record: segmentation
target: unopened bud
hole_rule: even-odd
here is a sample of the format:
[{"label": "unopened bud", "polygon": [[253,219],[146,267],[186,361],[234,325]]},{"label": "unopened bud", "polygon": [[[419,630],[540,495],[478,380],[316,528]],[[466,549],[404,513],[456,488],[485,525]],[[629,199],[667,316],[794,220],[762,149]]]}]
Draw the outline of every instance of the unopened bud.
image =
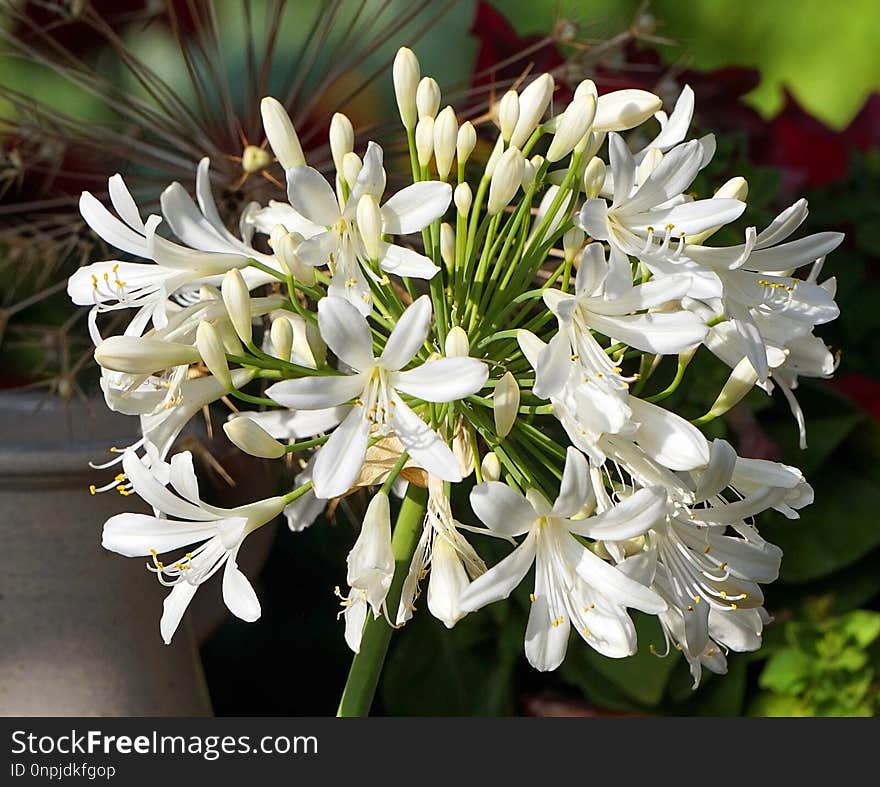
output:
[{"label": "unopened bud", "polygon": [[199,323],[196,334],[196,346],[199,354],[205,365],[218,381],[222,383],[227,390],[231,390],[233,385],[223,345],[217,331],[211,323],[203,321]]},{"label": "unopened bud", "polygon": [[370,194],[363,194],[358,202],[356,215],[358,230],[365,249],[370,259],[375,260],[379,259],[381,245],[382,221],[378,204],[375,197]]},{"label": "unopened bud", "polygon": [[417,119],[416,94],[420,76],[420,68],[418,59],[412,50],[402,46],[397,52],[393,65],[393,81],[396,99],[400,116],[404,126],[408,130],[414,129]]},{"label": "unopened bud", "polygon": [[596,99],[589,94],[571,102],[559,119],[555,133],[547,152],[546,159],[552,163],[560,160],[574,150],[587,134],[591,126],[596,113]]},{"label": "unopened bud", "polygon": [[289,319],[285,315],[275,319],[272,323],[270,330],[270,337],[272,352],[274,356],[286,362],[290,362],[294,336],[293,328]]},{"label": "unopened bud", "polygon": [[554,88],[554,82],[552,77],[545,73],[534,80],[523,90],[519,97],[519,115],[516,125],[509,141],[511,146],[521,148],[538,126],[551,100]]},{"label": "unopened bud", "polygon": [[250,302],[250,294],[239,269],[231,269],[224,277],[221,290],[224,303],[231,322],[237,334],[244,344],[248,345],[252,343],[252,320]]},{"label": "unopened bud", "polygon": [[507,372],[497,383],[493,397],[493,410],[496,433],[499,438],[505,438],[510,432],[518,415],[520,403],[520,390],[515,378],[511,372]]},{"label": "unopened bud", "polygon": [[306,264],[297,253],[297,248],[304,240],[303,236],[295,232],[288,232],[282,224],[276,224],[271,231],[269,243],[283,272],[309,287],[315,282],[316,276],[314,268]]},{"label": "unopened bud", "polygon": [[243,452],[256,457],[267,459],[277,459],[285,455],[285,447],[275,439],[253,420],[243,415],[239,415],[232,418],[223,424],[224,432],[232,443]]},{"label": "unopened bud", "polygon": [[343,159],[346,154],[353,152],[354,140],[354,131],[350,119],[342,113],[335,113],[332,118],[329,133],[329,142],[334,165],[338,173],[343,173]]},{"label": "unopened bud", "polygon": [[342,159],[342,176],[349,188],[352,188],[356,182],[363,165],[361,158],[355,152],[349,152],[344,155]]},{"label": "unopened bud", "polygon": [[457,119],[453,108],[448,106],[435,119],[433,131],[433,140],[434,154],[439,177],[443,180],[447,178],[451,169],[456,150],[458,127]]},{"label": "unopened bud", "polygon": [[438,83],[431,77],[423,77],[419,83],[416,94],[416,102],[419,121],[429,116],[432,119],[436,118],[441,99],[441,92]]},{"label": "unopened bud", "polygon": [[199,360],[199,351],[191,345],[160,340],[130,336],[114,336],[106,339],[97,346],[94,355],[96,362],[102,367],[109,370],[132,374],[149,374],[169,368],[193,363]]},{"label": "unopened bud", "polygon": [[588,199],[597,198],[604,184],[606,175],[606,166],[603,160],[597,157],[593,157],[588,163],[584,171],[583,180],[584,190]]},{"label": "unopened bud", "polygon": [[473,125],[470,121],[465,121],[458,129],[456,144],[456,155],[458,163],[461,167],[465,164],[476,146],[477,138],[475,129]]},{"label": "unopened bud", "polygon": [[441,257],[449,270],[453,269],[455,261],[455,232],[450,224],[443,222],[440,227],[440,249]]},{"label": "unopened bud", "polygon": [[641,124],[653,116],[662,106],[661,99],[648,91],[633,89],[625,89],[599,96],[593,126],[597,131],[621,131],[630,129]]},{"label": "unopened bud", "polygon": [[501,135],[503,140],[507,142],[510,140],[519,118],[519,94],[514,90],[509,90],[504,94],[499,102],[498,109],[498,116]]},{"label": "unopened bud", "polygon": [[459,184],[455,189],[453,195],[453,200],[458,213],[462,215],[467,215],[471,207],[473,199],[471,188],[466,182]]},{"label": "unopened bud", "polygon": [[261,103],[261,112],[265,133],[273,152],[281,165],[285,170],[297,166],[304,166],[306,162],[296,130],[286,110],[282,104],[272,97],[264,97]]},{"label": "unopened bud", "polygon": [[495,215],[499,213],[507,206],[522,184],[524,172],[524,159],[519,149],[515,147],[511,147],[503,153],[493,173],[490,185],[487,210],[488,215]]},{"label": "unopened bud", "polygon": [[433,152],[433,137],[434,119],[430,116],[425,116],[420,118],[416,127],[415,140],[418,162],[421,167],[427,167],[430,162]]},{"label": "unopened bud", "polygon": [[488,452],[483,458],[481,462],[481,474],[484,481],[498,481],[501,476],[502,468],[500,460],[494,452]]},{"label": "unopened bud", "polygon": [[573,260],[584,244],[585,238],[585,233],[578,227],[571,227],[563,236],[564,260]]},{"label": "unopened bud", "polygon": [[469,346],[469,340],[466,332],[459,326],[455,326],[448,332],[445,343],[445,353],[447,357],[468,357],[470,349]]}]

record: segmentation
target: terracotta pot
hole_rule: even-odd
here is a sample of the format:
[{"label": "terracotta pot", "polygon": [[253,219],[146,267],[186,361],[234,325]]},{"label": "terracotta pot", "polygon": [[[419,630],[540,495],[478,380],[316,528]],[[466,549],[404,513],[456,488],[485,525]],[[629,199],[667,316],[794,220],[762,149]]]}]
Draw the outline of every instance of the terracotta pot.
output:
[{"label": "terracotta pot", "polygon": [[103,481],[109,473],[90,470],[87,462],[106,458],[109,445],[124,446],[134,442],[137,420],[109,412],[100,400],[88,408],[78,401],[69,407],[57,399],[0,391],[0,521],[3,533],[0,581],[0,713],[12,716],[210,715],[211,708],[192,627],[185,619],[171,646],[163,645],[157,629],[165,591],[138,562],[105,552],[100,545],[102,523],[122,510],[145,510],[137,497],[124,498],[112,493],[90,496],[88,484]]}]

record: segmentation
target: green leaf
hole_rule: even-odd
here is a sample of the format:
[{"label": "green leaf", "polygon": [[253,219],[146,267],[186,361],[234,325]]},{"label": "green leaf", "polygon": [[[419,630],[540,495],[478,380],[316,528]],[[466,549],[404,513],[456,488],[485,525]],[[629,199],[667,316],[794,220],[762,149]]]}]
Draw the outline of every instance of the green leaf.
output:
[{"label": "green leaf", "polygon": [[792,649],[785,649],[777,652],[771,656],[764,668],[759,679],[759,684],[762,688],[789,695],[797,695],[803,692],[813,671],[814,663],[813,659],[801,651]]},{"label": "green leaf", "polygon": [[841,627],[845,633],[855,640],[858,646],[863,649],[867,647],[880,636],[880,613],[868,610],[856,610],[843,617],[841,621]]},{"label": "green leaf", "polygon": [[756,696],[749,707],[748,715],[763,717],[810,717],[814,715],[812,708],[806,703],[795,697],[765,692]]}]

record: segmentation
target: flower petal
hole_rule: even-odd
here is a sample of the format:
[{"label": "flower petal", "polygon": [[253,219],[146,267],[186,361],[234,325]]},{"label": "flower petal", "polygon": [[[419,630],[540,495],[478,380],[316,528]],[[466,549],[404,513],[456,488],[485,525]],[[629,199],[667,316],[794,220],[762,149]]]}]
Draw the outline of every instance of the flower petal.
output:
[{"label": "flower petal", "polygon": [[629,401],[634,420],[640,423],[635,440],[648,455],[657,462],[672,470],[689,470],[705,466],[709,461],[709,447],[705,437],[697,428],[679,416],[660,407],[635,397],[630,397]]},{"label": "flower petal", "polygon": [[357,309],[344,299],[333,297],[324,297],[318,303],[318,324],[321,337],[338,358],[350,367],[359,371],[366,370],[374,365],[370,328],[366,320]]},{"label": "flower petal", "polygon": [[329,228],[340,219],[341,214],[337,200],[330,185],[318,171],[310,167],[300,166],[288,169],[286,173],[288,198],[291,205],[297,213],[314,223]]},{"label": "flower petal", "polygon": [[414,461],[430,473],[444,480],[454,482],[461,481],[462,477],[460,464],[450,448],[395,392],[391,397],[393,412],[392,427]]},{"label": "flower petal", "polygon": [[166,645],[170,644],[173,637],[188,606],[199,586],[184,581],[178,583],[166,597],[163,603],[163,612],[160,623],[160,633]]},{"label": "flower petal", "polygon": [[266,392],[267,396],[282,405],[296,409],[313,410],[324,410],[347,402],[359,395],[364,389],[365,382],[360,374],[353,375],[325,376],[306,377],[282,381],[269,387]]},{"label": "flower petal", "polygon": [[654,487],[639,490],[619,504],[602,513],[583,520],[571,521],[567,524],[571,533],[591,538],[615,541],[628,539],[641,535],[665,519],[667,510],[667,495],[665,490],[659,487]]},{"label": "flower petal", "polygon": [[571,538],[571,544],[578,549],[567,548],[578,557],[574,564],[574,569],[584,582],[600,591],[606,598],[620,605],[637,609],[652,614],[663,612],[666,608],[666,604],[658,594],[630,578],[620,570],[604,561],[587,548],[583,547]]},{"label": "flower petal", "polygon": [[655,312],[643,314],[618,316],[590,314],[590,327],[599,332],[635,348],[648,352],[665,355],[679,353],[700,343],[708,332],[708,326],[695,314],[685,311],[675,312]]},{"label": "flower petal", "polygon": [[423,295],[410,305],[399,318],[390,335],[379,361],[386,370],[393,371],[399,370],[408,363],[414,357],[426,340],[431,323],[432,315],[432,308],[430,299],[427,295]]},{"label": "flower petal", "polygon": [[483,387],[488,377],[488,368],[486,364],[474,358],[454,357],[430,361],[408,371],[393,373],[391,380],[393,387],[410,395],[429,402],[449,402],[458,400],[475,393]]},{"label": "flower petal", "polygon": [[317,496],[326,499],[340,496],[349,490],[354,483],[363,465],[369,439],[370,423],[366,417],[362,406],[356,406],[341,424],[335,430],[328,441],[318,451],[312,473],[313,486]]},{"label": "flower petal", "polygon": [[382,207],[383,231],[388,234],[408,234],[422,230],[445,213],[451,200],[452,190],[449,184],[436,181],[424,181],[410,185],[396,193]]},{"label": "flower petal", "polygon": [[588,463],[583,454],[573,447],[569,447],[567,451],[560,491],[552,510],[554,515],[566,518],[573,516],[582,508],[591,491]]},{"label": "flower petal", "polygon": [[459,599],[459,608],[465,612],[472,612],[490,603],[507,598],[525,577],[535,559],[537,538],[534,533],[530,533],[523,542],[501,561],[468,585]]},{"label": "flower petal", "polygon": [[528,532],[539,517],[530,503],[519,493],[504,483],[491,480],[476,487],[470,492],[470,502],[474,512],[481,521],[492,530],[504,536],[516,536]]},{"label": "flower petal", "polygon": [[130,513],[122,513],[109,518],[103,528],[102,545],[105,549],[127,557],[138,557],[150,555],[153,550],[160,554],[179,549],[191,544],[207,540],[216,534],[216,526],[214,522],[185,522],[170,520],[144,514]]},{"label": "flower petal", "polygon": [[410,277],[422,279],[431,279],[440,269],[427,257],[411,249],[396,245],[383,242],[380,247],[380,255],[379,266],[385,272],[404,277]]},{"label": "flower petal", "polygon": [[261,607],[257,596],[250,582],[238,568],[234,558],[231,554],[226,561],[222,583],[222,590],[224,602],[229,610],[240,619],[250,622],[257,620],[261,614]]}]

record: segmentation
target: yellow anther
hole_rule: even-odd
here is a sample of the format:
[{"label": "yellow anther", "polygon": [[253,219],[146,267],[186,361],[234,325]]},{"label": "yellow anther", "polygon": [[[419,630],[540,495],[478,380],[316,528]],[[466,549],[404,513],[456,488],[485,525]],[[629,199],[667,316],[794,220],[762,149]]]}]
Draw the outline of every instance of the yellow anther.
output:
[{"label": "yellow anther", "polygon": [[530,602],[534,603],[536,599],[536,597],[534,593],[530,593],[529,596]]},{"label": "yellow anther", "polygon": [[97,491],[96,486],[92,483],[89,487],[89,491],[92,496],[96,495]]},{"label": "yellow anther", "polygon": [[118,271],[119,265],[117,262],[112,268],[112,271],[115,275]]},{"label": "yellow anther", "polygon": [[699,604],[701,600],[700,596],[694,596],[694,602],[697,604]]},{"label": "yellow anther", "polygon": [[719,565],[719,569],[722,571],[726,570],[728,564],[727,562],[723,562]]},{"label": "yellow anther", "polygon": [[591,636],[591,632],[589,628],[585,626],[584,631],[584,636],[589,637]]},{"label": "yellow anther", "polygon": [[688,605],[687,607],[687,611],[692,612],[694,611],[694,607],[692,605]]},{"label": "yellow anther", "polygon": [[704,549],[704,554],[709,554],[711,550],[711,545],[708,545],[708,543]]},{"label": "yellow anther", "polygon": [[710,657],[714,655],[716,651],[715,652],[715,648],[710,648],[706,651],[706,655]]},{"label": "yellow anther", "polygon": [[736,610],[738,607],[736,603],[732,603],[731,602],[730,607],[732,610]]},{"label": "yellow anther", "polygon": [[97,277],[93,274],[91,277],[93,285],[93,288],[97,289],[98,285],[98,281]]},{"label": "yellow anther", "polygon": [[674,225],[670,223],[666,225],[665,229],[669,231],[673,230],[674,229]]},{"label": "yellow anther", "polygon": [[118,482],[125,480],[125,475],[124,473],[120,473],[115,476],[114,480]]},{"label": "yellow anther", "polygon": [[726,600],[727,599],[727,595],[726,591],[721,591],[721,598]]}]

